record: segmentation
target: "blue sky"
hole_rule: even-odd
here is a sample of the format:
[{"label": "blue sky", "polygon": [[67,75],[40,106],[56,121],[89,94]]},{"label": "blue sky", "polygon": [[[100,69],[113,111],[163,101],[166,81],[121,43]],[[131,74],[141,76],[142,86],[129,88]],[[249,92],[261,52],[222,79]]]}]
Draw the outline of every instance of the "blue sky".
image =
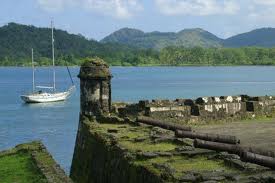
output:
[{"label": "blue sky", "polygon": [[64,29],[71,33],[79,33],[88,38],[99,40],[116,30],[125,27],[137,28],[146,32],[154,31],[171,32],[176,32],[186,28],[202,28],[215,34],[222,38],[225,38],[240,33],[246,32],[256,28],[269,27],[275,27],[275,0],[1,0],[0,5],[0,24],[1,26],[10,22],[14,22],[43,27],[49,26],[52,17],[57,28]]}]

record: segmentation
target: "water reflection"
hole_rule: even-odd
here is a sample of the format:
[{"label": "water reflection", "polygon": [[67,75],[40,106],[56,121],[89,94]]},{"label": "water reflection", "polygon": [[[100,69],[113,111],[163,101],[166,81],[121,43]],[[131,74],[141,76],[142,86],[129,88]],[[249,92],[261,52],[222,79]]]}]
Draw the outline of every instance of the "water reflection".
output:
[{"label": "water reflection", "polygon": [[61,108],[65,107],[68,103],[67,101],[57,101],[59,102],[55,102],[41,103],[26,103],[22,102],[22,107],[26,107],[31,109],[34,108]]}]

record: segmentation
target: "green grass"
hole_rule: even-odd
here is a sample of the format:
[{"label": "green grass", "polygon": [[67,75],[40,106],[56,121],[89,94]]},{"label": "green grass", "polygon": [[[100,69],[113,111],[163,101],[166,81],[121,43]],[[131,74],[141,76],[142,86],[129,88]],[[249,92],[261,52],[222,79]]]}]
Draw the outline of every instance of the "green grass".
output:
[{"label": "green grass", "polygon": [[[174,150],[177,146],[176,144],[171,142],[171,143],[167,142],[155,143],[151,142],[149,134],[150,132],[150,127],[133,127],[129,125],[125,124],[121,125],[122,124],[100,124],[100,127],[96,130],[99,130],[104,133],[106,133],[107,129],[114,129],[118,130],[118,133],[117,133],[112,134],[118,139],[118,143],[124,147],[131,151],[139,151],[146,152],[159,151],[161,152]],[[136,138],[148,138],[144,141],[140,142],[135,142],[134,139]]]},{"label": "green grass", "polygon": [[20,153],[13,154],[1,157],[0,158],[0,182],[3,183],[44,183],[46,182],[44,178],[40,173],[33,163],[30,155],[27,153],[20,152]]},{"label": "green grass", "polygon": [[134,151],[151,152],[162,152],[174,150],[177,146],[175,144],[171,143],[161,142],[163,143],[157,143],[143,142],[138,142],[126,141],[122,141],[118,143],[122,145],[122,146],[130,150],[130,151]]},{"label": "green grass", "polygon": [[202,156],[198,156],[191,158],[180,156],[175,156],[168,158],[162,157],[152,158],[154,159],[141,160],[134,162],[138,165],[142,165],[145,166],[149,169],[155,171],[153,172],[159,173],[162,171],[157,169],[152,165],[156,163],[159,164],[166,164],[173,168],[176,172],[175,172],[174,176],[178,178],[184,174],[186,172],[190,171],[205,172],[209,172],[219,170],[226,172],[228,172],[237,171],[233,169],[224,165],[224,162],[221,160],[210,160],[206,158],[208,157]]}]

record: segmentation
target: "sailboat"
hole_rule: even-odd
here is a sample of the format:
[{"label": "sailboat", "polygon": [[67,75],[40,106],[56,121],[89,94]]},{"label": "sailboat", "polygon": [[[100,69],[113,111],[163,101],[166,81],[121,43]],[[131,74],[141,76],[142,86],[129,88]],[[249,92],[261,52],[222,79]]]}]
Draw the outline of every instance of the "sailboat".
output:
[{"label": "sailboat", "polygon": [[[54,33],[53,22],[51,22],[52,40],[52,58],[53,78],[53,85],[51,86],[36,86],[35,83],[35,68],[34,63],[33,48],[32,51],[32,62],[33,78],[32,82],[33,86],[33,90],[32,93],[27,94],[23,95],[20,96],[23,101],[27,103],[45,103],[52,102],[63,101],[69,98],[69,97],[75,89],[75,86],[69,69],[66,65],[72,84],[72,86],[66,91],[58,92],[56,89],[56,85],[55,66],[55,62],[54,43]],[[40,89],[49,89],[53,91],[47,92],[43,91]],[[37,89],[38,88],[41,90],[37,91]]]}]

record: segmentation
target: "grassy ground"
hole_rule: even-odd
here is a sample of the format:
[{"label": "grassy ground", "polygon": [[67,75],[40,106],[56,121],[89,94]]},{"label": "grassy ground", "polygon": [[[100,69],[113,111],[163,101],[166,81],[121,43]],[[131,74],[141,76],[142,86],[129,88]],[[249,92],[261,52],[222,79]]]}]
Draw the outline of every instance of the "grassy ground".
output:
[{"label": "grassy ground", "polygon": [[71,180],[66,176],[64,171],[56,164],[54,160],[48,152],[45,147],[42,143],[38,141],[17,145],[15,148],[0,152],[0,183],[45,183],[49,182],[60,183],[71,183]]},{"label": "grassy ground", "polygon": [[34,165],[30,155],[27,153],[19,152],[21,153],[18,153],[6,156],[0,157],[0,182],[3,183],[40,183],[45,182],[42,180],[45,180]]}]

